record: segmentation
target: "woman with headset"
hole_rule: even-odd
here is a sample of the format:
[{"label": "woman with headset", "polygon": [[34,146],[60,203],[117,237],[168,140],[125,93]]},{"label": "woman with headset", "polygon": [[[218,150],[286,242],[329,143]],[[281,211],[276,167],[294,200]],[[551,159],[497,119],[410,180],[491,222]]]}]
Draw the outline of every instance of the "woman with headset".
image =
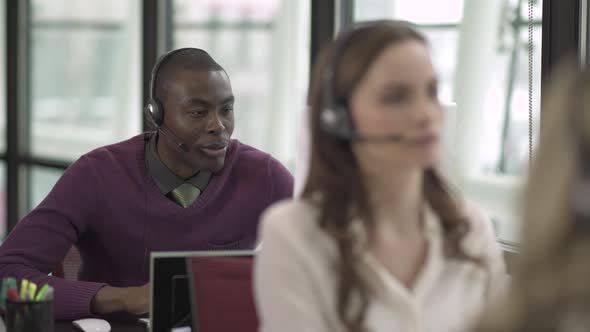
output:
[{"label": "woman with headset", "polygon": [[279,203],[266,211],[262,218],[261,240],[264,244],[255,263],[255,293],[262,331],[457,331],[473,320],[487,301],[503,285],[504,265],[489,222],[475,209],[450,192],[446,182],[436,169],[444,117],[437,95],[437,79],[425,38],[410,25],[402,22],[381,21],[371,23],[340,35],[330,47],[322,53],[315,67],[309,93],[311,128],[311,162],[309,175],[301,199]]},{"label": "woman with headset", "polygon": [[543,122],[541,127],[539,148],[536,154],[525,197],[524,223],[522,229],[522,250],[513,275],[511,288],[508,296],[497,304],[483,319],[476,332],[567,332],[590,331],[590,133],[590,71],[579,73],[577,68],[561,68],[561,74],[552,76],[555,80],[549,97],[543,105]]}]

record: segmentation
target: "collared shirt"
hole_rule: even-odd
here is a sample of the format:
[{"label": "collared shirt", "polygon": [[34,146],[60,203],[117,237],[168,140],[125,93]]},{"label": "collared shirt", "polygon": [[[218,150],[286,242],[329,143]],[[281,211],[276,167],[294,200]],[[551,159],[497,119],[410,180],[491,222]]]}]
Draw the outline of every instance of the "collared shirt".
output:
[{"label": "collared shirt", "polygon": [[[428,244],[427,258],[411,289],[406,287],[366,250],[361,256],[362,276],[374,291],[367,312],[365,324],[369,331],[453,332],[466,330],[482,309],[502,292],[505,284],[504,264],[489,221],[474,208],[467,207],[467,215],[471,227],[461,244],[467,255],[482,259],[483,266],[474,262],[447,257],[444,253],[444,233],[438,215],[427,205],[425,212],[423,234]],[[261,331],[345,331],[337,311],[339,271],[333,267],[338,265],[339,257],[337,242],[319,226],[320,210],[305,200],[283,201],[266,210],[261,221],[260,237],[265,246],[257,253],[254,276],[254,286],[261,327]],[[359,236],[366,237],[357,230]]]},{"label": "collared shirt", "polygon": [[163,194],[168,195],[173,190],[185,182],[189,183],[197,187],[202,193],[209,183],[211,176],[211,172],[200,172],[187,179],[180,178],[170,170],[160,159],[157,152],[157,144],[158,135],[155,134],[150,137],[145,149],[146,161],[146,165],[149,174]]}]

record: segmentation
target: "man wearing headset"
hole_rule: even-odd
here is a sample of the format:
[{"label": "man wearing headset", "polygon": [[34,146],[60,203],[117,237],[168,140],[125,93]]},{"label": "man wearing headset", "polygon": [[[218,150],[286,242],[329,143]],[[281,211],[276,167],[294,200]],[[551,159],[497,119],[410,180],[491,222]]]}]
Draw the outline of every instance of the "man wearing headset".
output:
[{"label": "man wearing headset", "polygon": [[[230,138],[234,128],[234,98],[227,73],[204,50],[187,48],[175,50],[161,57],[153,70],[146,115],[156,127],[155,132],[137,136],[125,141],[97,149],[83,156],[67,170],[44,201],[20,222],[0,248],[0,277],[26,278],[39,285],[47,283],[55,288],[55,315],[57,319],[70,319],[121,312],[143,314],[149,310],[148,279],[149,253],[153,251],[254,249],[259,216],[266,207],[277,201],[292,196],[293,177],[280,163],[269,155]],[[82,263],[77,280],[67,280],[47,275],[59,265],[73,244],[80,251]]]}]

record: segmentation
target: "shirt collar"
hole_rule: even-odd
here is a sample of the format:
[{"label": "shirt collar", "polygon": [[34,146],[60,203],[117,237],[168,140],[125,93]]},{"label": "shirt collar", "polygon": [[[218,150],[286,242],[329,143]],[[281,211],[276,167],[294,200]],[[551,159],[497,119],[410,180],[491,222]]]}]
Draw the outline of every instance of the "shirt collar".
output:
[{"label": "shirt collar", "polygon": [[[428,244],[426,258],[425,262],[421,268],[411,289],[408,289],[399,282],[372,254],[367,251],[363,252],[363,262],[366,273],[364,277],[369,280],[376,293],[390,300],[396,300],[389,294],[396,294],[403,297],[409,298],[413,295],[419,298],[425,297],[428,290],[436,284],[435,280],[442,269],[444,258],[443,247],[444,235],[440,220],[429,204],[425,203],[423,208],[424,215],[422,232]],[[367,237],[366,232],[363,227],[361,235]]]},{"label": "shirt collar", "polygon": [[202,193],[209,182],[211,176],[211,172],[200,172],[187,179],[180,178],[170,170],[160,159],[157,152],[157,144],[158,135],[154,134],[150,138],[146,147],[146,164],[149,174],[163,194],[166,195],[185,182],[189,183],[199,188]]}]

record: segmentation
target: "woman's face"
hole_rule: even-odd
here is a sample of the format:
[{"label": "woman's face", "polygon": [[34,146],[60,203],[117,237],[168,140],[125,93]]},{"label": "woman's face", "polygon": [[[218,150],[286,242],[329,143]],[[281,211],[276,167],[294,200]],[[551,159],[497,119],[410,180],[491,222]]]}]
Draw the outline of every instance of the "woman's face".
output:
[{"label": "woman's face", "polygon": [[[432,167],[439,158],[439,145],[444,118],[437,94],[437,78],[431,60],[429,50],[426,45],[418,41],[405,41],[385,49],[377,57],[353,92],[350,101],[350,110],[358,135],[366,140],[354,141],[351,147],[360,163],[371,168],[387,166],[399,169],[415,169]],[[400,139],[396,141],[382,139],[396,135]]]}]

